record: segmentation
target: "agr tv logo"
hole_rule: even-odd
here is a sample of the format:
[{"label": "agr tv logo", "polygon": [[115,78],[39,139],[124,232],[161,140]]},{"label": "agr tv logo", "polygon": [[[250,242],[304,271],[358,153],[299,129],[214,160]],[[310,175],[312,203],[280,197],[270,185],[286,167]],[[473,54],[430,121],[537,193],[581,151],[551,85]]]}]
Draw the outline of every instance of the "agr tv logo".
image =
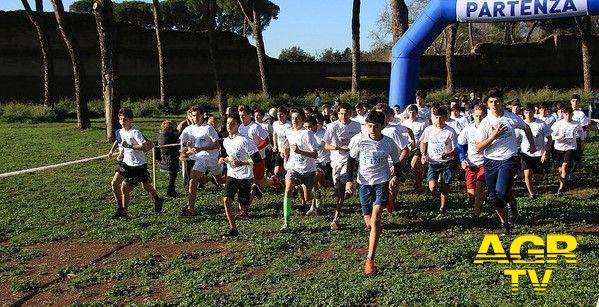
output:
[{"label": "agr tv logo", "polygon": [[[574,252],[577,247],[577,242],[576,238],[570,235],[565,235],[551,234],[547,235],[546,242],[540,237],[535,235],[523,235],[515,238],[509,246],[509,254],[507,254],[497,234],[486,234],[482,241],[477,254],[474,260],[474,264],[494,263],[506,267],[503,274],[511,277],[512,293],[514,294],[518,292],[520,284],[520,277],[525,280],[527,275],[533,290],[536,294],[544,294],[550,282],[553,273],[553,269],[557,268],[559,264],[565,264],[566,267],[571,268],[576,267],[577,260]],[[538,267],[542,269],[542,275],[537,274]],[[560,257],[563,261],[558,261]]]}]

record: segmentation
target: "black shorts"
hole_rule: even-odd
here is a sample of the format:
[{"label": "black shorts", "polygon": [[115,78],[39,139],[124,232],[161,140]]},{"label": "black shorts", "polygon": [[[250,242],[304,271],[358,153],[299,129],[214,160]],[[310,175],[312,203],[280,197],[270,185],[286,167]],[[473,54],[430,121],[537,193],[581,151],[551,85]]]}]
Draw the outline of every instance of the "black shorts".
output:
[{"label": "black shorts", "polygon": [[408,159],[407,160],[410,164],[414,157],[418,157],[420,159],[422,155],[420,150],[421,149],[417,148],[411,151],[410,152]]},{"label": "black shorts", "polygon": [[126,169],[126,165],[125,163],[121,161],[117,161],[117,166],[115,168],[115,172],[121,175],[121,176],[125,176],[124,175]]},{"label": "black shorts", "polygon": [[150,176],[147,169],[147,163],[139,166],[129,166],[125,164],[123,176],[126,183],[133,185],[150,181]]},{"label": "black shorts", "polygon": [[317,163],[317,167],[324,175],[325,180],[331,181],[333,180],[332,175],[332,168],[329,161],[325,163]]},{"label": "black shorts", "polygon": [[555,150],[555,155],[556,159],[555,160],[559,168],[564,163],[572,163],[573,160],[575,155],[575,150],[569,150],[565,151]]},{"label": "black shorts", "polygon": [[275,167],[283,167],[284,165],[284,161],[279,152],[273,154],[277,155],[275,157]]},{"label": "black shorts", "polygon": [[522,171],[527,170],[531,170],[536,174],[542,174],[544,173],[543,169],[543,165],[541,162],[541,157],[536,157],[530,156],[526,154],[521,153],[520,155],[521,159],[521,168],[520,168]]},{"label": "black shorts", "polygon": [[238,179],[230,177],[227,177],[225,185],[225,196],[234,200],[235,194],[238,194],[238,200],[240,204],[245,205],[249,205],[250,195],[251,188],[253,183],[253,179]]}]

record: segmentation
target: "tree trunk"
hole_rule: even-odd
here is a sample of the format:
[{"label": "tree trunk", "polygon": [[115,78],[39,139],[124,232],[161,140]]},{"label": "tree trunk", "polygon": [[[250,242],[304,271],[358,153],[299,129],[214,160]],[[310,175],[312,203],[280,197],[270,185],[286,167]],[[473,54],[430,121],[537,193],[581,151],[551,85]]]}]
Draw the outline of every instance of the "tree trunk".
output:
[{"label": "tree trunk", "polygon": [[470,47],[470,53],[473,54],[475,53],[475,47],[473,31],[473,25],[472,23],[468,23],[468,31]]},{"label": "tree trunk", "polygon": [[31,8],[27,0],[21,0],[27,16],[34,26],[36,30],[42,54],[44,81],[44,106],[50,106],[54,101],[54,93],[53,89],[54,79],[54,72],[53,61],[49,44],[46,26],[43,17],[43,4],[41,0],[36,0],[36,13],[33,13]]},{"label": "tree trunk", "polygon": [[224,116],[227,106],[226,94],[223,89],[222,80],[222,71],[220,59],[218,52],[218,45],[217,38],[215,34],[216,22],[215,18],[216,6],[216,0],[209,0],[206,11],[207,13],[206,26],[208,34],[209,46],[209,52],[212,64],[213,73],[215,81],[216,98],[219,105],[219,113]]},{"label": "tree trunk", "polygon": [[252,8],[252,17],[253,15],[252,25],[253,35],[255,39],[258,61],[263,94],[270,96],[270,83],[268,71],[268,66],[265,53],[264,44],[261,25],[260,22],[260,17],[254,6]]},{"label": "tree trunk", "polygon": [[395,44],[399,39],[407,30],[409,25],[408,20],[408,9],[406,4],[404,0],[391,0],[390,2],[392,17],[392,24],[393,44]]},{"label": "tree trunk", "polygon": [[115,42],[116,31],[113,10],[113,5],[111,0],[94,0],[93,11],[96,22],[99,40],[101,67],[102,91],[104,104],[106,131],[106,140],[110,142],[114,142],[114,133],[118,126],[118,108],[117,89],[118,67]]},{"label": "tree trunk", "polygon": [[446,81],[446,91],[451,94],[455,94],[455,88],[453,72],[453,58],[455,51],[455,43],[458,29],[458,25],[459,24],[455,23],[448,26],[445,31],[446,39],[446,70],[447,74]]},{"label": "tree trunk", "polygon": [[352,19],[352,92],[356,92],[359,91],[360,85],[360,4],[361,0],[353,0]]},{"label": "tree trunk", "polygon": [[86,99],[83,97],[81,81],[81,77],[84,75],[79,52],[79,46],[76,39],[74,37],[71,32],[68,24],[64,19],[64,8],[62,0],[51,0],[55,13],[56,20],[62,36],[69,53],[72,65],[74,82],[75,98],[77,109],[77,125],[79,129],[83,130],[91,127],[91,123],[89,118],[88,105]]},{"label": "tree trunk", "polygon": [[583,76],[583,89],[585,93],[590,93],[592,90],[591,60],[591,55],[590,51],[591,47],[591,21],[590,16],[585,16],[578,19],[576,19],[578,28],[581,35],[581,48],[582,54]]},{"label": "tree trunk", "polygon": [[527,34],[525,39],[525,43],[529,43],[531,37],[534,31],[538,25],[538,23],[537,21],[533,21],[529,30]]},{"label": "tree trunk", "polygon": [[166,89],[165,62],[163,50],[162,45],[161,33],[162,27],[162,20],[160,4],[159,0],[153,0],[153,5],[152,9],[153,13],[155,29],[156,37],[156,42],[158,57],[159,68],[160,88],[160,103],[164,111],[169,111],[169,105],[168,100],[166,96]]}]

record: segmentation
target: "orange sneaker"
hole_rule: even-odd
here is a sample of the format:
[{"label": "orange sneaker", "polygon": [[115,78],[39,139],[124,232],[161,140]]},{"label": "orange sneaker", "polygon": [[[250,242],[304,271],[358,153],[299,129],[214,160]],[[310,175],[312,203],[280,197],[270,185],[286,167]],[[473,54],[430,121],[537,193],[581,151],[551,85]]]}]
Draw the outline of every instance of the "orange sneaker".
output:
[{"label": "orange sneaker", "polygon": [[376,266],[375,268],[374,260],[370,259],[367,259],[365,265],[365,274],[368,275],[374,275],[377,271]]}]

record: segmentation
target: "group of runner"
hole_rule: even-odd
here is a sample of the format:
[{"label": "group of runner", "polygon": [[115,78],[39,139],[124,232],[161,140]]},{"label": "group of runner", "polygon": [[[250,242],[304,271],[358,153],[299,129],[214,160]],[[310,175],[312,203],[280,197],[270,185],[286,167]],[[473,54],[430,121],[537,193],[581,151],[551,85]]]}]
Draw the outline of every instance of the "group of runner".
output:
[{"label": "group of runner", "polygon": [[[552,159],[559,168],[559,196],[563,195],[575,169],[580,163],[589,119],[579,108],[580,96],[573,95],[569,105],[559,104],[555,113],[547,104],[521,106],[518,100],[511,102],[509,109],[504,108],[502,91],[495,89],[488,92],[483,101],[476,103],[463,99],[426,106],[424,91],[416,92],[416,102],[403,110],[380,103],[371,108],[360,103],[355,106],[337,101],[334,106],[322,105],[322,110],[281,107],[270,109],[268,119],[263,111],[244,106],[228,109],[220,134],[213,125],[206,123],[203,109],[197,106],[189,109],[187,120],[178,127],[178,135],[172,122],[164,121],[158,139],[161,169],[169,174],[168,196],[177,197],[174,185],[180,159],[185,162],[184,172],[188,200],[180,215],[188,218],[197,215],[195,203],[199,186],[211,182],[219,186],[224,185],[224,205],[229,227],[226,237],[239,235],[235,219],[248,219],[253,200],[262,198],[264,187],[272,186],[282,192],[283,223],[280,231],[288,231],[291,226],[293,202],[298,196],[306,215],[317,215],[322,203],[321,195],[324,188],[333,187],[336,200],[334,214],[330,224],[332,230],[341,229],[340,215],[345,200],[357,191],[365,224],[370,231],[365,267],[365,274],[375,274],[374,258],[381,227],[381,216],[384,210],[393,212],[399,186],[410,169],[415,191],[422,193],[422,181],[425,176],[434,199],[440,201],[439,216],[447,215],[450,183],[456,178],[464,177],[468,195],[473,204],[475,218],[481,214],[484,198],[496,212],[504,234],[510,234],[518,215],[517,206],[513,191],[515,175],[522,170],[529,197],[536,198],[534,183],[536,177],[548,175]],[[128,195],[139,182],[154,199],[155,212],[160,214],[164,200],[151,184],[143,151],[154,149],[154,143],[146,140],[133,125],[133,114],[128,108],[119,111],[120,128],[116,133],[116,140],[109,154],[118,149],[118,167],[111,183],[117,207],[114,219],[127,219]],[[237,216],[232,204],[236,194],[239,205]]]}]

